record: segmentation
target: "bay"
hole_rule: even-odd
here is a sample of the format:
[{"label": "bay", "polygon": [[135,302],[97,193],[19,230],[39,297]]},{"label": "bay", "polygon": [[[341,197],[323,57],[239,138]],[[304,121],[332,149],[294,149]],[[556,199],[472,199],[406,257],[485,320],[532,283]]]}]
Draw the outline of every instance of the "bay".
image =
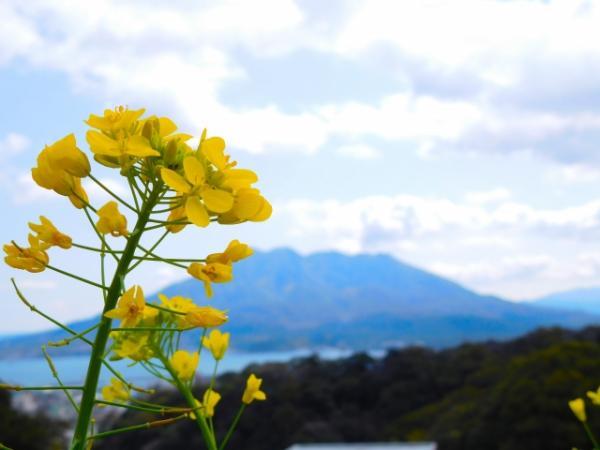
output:
[{"label": "bay", "polygon": [[[219,373],[231,371],[240,371],[251,364],[273,362],[285,362],[298,358],[316,355],[324,359],[334,359],[349,356],[350,352],[346,350],[330,348],[317,350],[301,350],[270,352],[229,352],[219,364]],[[26,358],[10,360],[0,360],[0,382],[25,386],[48,385],[56,385],[56,381],[52,376],[46,360],[42,358]],[[64,384],[69,385],[83,385],[89,357],[82,355],[56,358],[53,361]],[[138,364],[131,365],[131,361],[122,360],[110,363],[129,380],[145,386],[156,384],[157,380]],[[201,374],[210,375],[214,367],[214,360],[208,352],[203,352],[199,369]],[[103,367],[100,383],[105,385],[113,375],[107,369]]]}]

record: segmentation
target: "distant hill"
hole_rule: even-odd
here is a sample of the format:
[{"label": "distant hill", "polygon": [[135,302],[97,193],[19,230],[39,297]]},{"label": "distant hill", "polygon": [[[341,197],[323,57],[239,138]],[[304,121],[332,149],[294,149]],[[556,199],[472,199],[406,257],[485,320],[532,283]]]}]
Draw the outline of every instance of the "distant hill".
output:
[{"label": "distant hill", "polygon": [[[238,350],[259,351],[333,346],[354,349],[380,349],[416,343],[436,347],[447,347],[463,342],[494,338],[505,339],[519,335],[541,326],[557,325],[572,328],[598,322],[598,316],[575,312],[568,312],[509,302],[495,297],[479,295],[453,282],[382,255],[365,255],[349,256],[332,252],[302,256],[290,250],[282,249],[258,254],[236,265],[234,282],[215,286],[215,296],[210,304],[230,311],[230,321],[226,326],[233,334],[233,344]],[[65,333],[57,331],[0,339],[0,357],[18,357],[31,354],[47,341],[60,339]],[[161,290],[168,296],[177,295],[192,297],[199,303],[206,303],[201,282],[189,279]],[[72,327],[79,331],[89,327],[92,320],[76,322]],[[65,351],[80,352],[81,346],[72,345]],[[189,336],[196,342],[197,337]]]},{"label": "distant hill", "polygon": [[587,313],[600,314],[600,287],[591,287],[593,288],[576,289],[557,293],[546,296],[531,302],[533,305],[557,309],[586,312]]},{"label": "distant hill", "polygon": [[[215,388],[223,397],[216,410],[215,428],[218,439],[224,435],[232,417],[238,411],[240,391],[250,371],[264,379],[262,386],[269,396],[267,401],[253,404],[247,409],[230,443],[232,449],[259,450],[283,450],[296,443],[339,442],[435,441],[443,450],[562,450],[574,448],[589,449],[589,444],[581,426],[566,405],[569,400],[597,388],[600,377],[600,327],[591,327],[578,332],[556,329],[544,329],[508,342],[485,342],[436,351],[423,348],[409,348],[389,351],[383,358],[372,358],[362,353],[341,360],[327,361],[315,357],[274,364],[252,365],[241,374],[228,373],[219,377]],[[182,421],[174,426],[121,434],[97,441],[97,450],[130,449],[176,450],[202,447],[201,438],[192,421]],[[112,423],[100,424],[100,430],[117,428],[149,421],[148,413],[129,411]],[[169,389],[156,393],[156,401],[171,405],[181,402],[180,394]],[[588,403],[588,422],[593,431],[600,429],[600,412]],[[203,387],[196,386],[196,397],[202,396]]]}]

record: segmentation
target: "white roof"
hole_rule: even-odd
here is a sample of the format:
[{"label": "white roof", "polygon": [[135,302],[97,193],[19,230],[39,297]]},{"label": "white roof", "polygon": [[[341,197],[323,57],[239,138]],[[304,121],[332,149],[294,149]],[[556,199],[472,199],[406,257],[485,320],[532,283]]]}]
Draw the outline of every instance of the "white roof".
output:
[{"label": "white roof", "polygon": [[311,444],[296,444],[286,450],[437,450],[437,445],[432,442],[408,443],[399,443],[333,443]]}]

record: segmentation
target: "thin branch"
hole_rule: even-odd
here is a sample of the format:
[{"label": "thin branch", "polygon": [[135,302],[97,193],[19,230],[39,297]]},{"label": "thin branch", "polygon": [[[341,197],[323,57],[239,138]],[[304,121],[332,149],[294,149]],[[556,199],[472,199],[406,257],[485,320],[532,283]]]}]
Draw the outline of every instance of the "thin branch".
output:
[{"label": "thin branch", "polygon": [[[42,347],[42,351],[51,371],[52,375],[56,380],[60,386],[64,388],[65,386],[62,382],[59,376],[55,366],[47,351],[44,345]],[[70,392],[68,390],[64,389],[64,393],[73,407],[76,413],[79,413],[79,409],[78,406]]]},{"label": "thin branch", "polygon": [[176,417],[149,422],[142,424],[125,427],[99,433],[92,435],[87,438],[88,440],[102,438],[130,431],[153,428],[170,425],[178,421],[187,417],[187,414],[183,414]]},{"label": "thin branch", "polygon": [[93,181],[101,188],[110,195],[118,201],[124,206],[136,213],[139,211],[113,192],[91,174],[89,174],[89,178]]}]

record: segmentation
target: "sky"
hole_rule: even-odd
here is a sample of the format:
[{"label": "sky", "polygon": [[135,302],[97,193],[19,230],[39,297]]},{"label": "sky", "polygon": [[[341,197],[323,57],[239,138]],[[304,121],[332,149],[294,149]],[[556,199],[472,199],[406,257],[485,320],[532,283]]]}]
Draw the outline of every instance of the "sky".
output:
[{"label": "sky", "polygon": [[[0,230],[3,241],[25,242],[28,222],[44,214],[77,242],[96,243],[84,216],[61,197],[35,186],[29,174],[39,150],[73,131],[86,152],[84,119],[120,104],[173,118],[181,130],[198,136],[206,126],[210,135],[222,136],[235,160],[260,174],[259,187],[275,206],[272,219],[265,223],[184,231],[162,248],[165,255],[199,257],[220,250],[235,237],[262,251],[287,246],[304,254],[332,250],[348,253],[383,253],[458,282],[476,291],[520,302],[561,290],[600,285],[600,27],[600,3],[591,1],[381,1],[377,0],[136,1],[3,0],[0,4],[0,97],[3,108],[0,123],[0,207],[3,213]],[[48,327],[19,303],[8,280],[13,276],[32,303],[66,321],[89,316],[101,308],[97,292],[47,272],[35,275],[0,267],[0,317],[0,333],[15,333]],[[132,280],[151,293],[187,275],[149,263],[132,272]],[[52,264],[98,279],[97,256],[57,249],[51,251]],[[94,166],[94,173],[118,192],[127,195],[117,172]],[[109,200],[97,187],[84,182],[94,205]]]}]

